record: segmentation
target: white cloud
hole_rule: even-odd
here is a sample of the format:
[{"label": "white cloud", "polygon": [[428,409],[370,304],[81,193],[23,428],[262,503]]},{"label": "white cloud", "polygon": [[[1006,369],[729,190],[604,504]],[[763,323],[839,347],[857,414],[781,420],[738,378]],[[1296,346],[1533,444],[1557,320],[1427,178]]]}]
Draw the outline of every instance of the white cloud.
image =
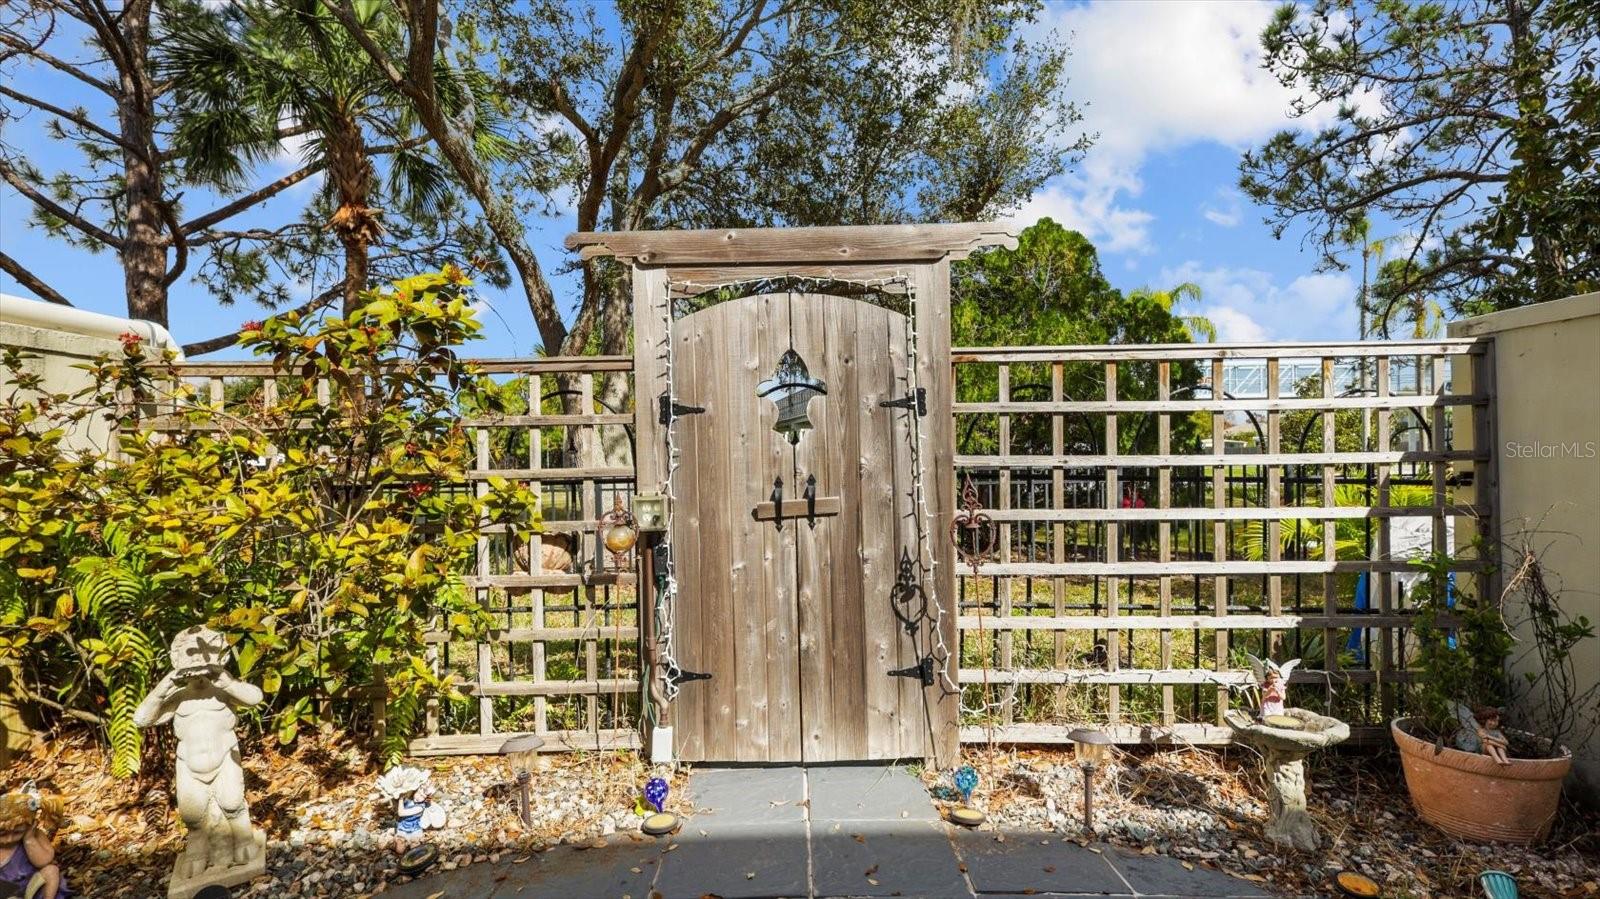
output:
[{"label": "white cloud", "polygon": [[[1098,136],[1078,171],[1048,185],[1018,212],[1024,223],[1045,208],[1078,215],[1087,227],[1079,229],[1108,249],[1147,251],[1150,214],[1130,204],[1142,184],[1139,172],[1149,154],[1208,141],[1242,149],[1293,123],[1288,112],[1296,94],[1263,68],[1259,38],[1278,6],[1277,0],[1223,3],[1138,3],[1097,0],[1086,5],[1050,5],[1036,27],[1034,40],[1067,40],[1072,51],[1067,64],[1070,93],[1079,100],[1085,118],[1079,127]],[[1229,228],[1241,220],[1241,212],[1220,206],[1202,211],[1213,222]],[[1298,121],[1299,127],[1316,128],[1333,116],[1331,108]],[[1369,107],[1377,98],[1364,96],[1357,105]]]},{"label": "white cloud", "polygon": [[1238,191],[1230,189],[1219,189],[1214,201],[1203,205],[1201,210],[1204,218],[1220,227],[1231,228],[1239,224],[1243,216],[1242,196]]},{"label": "white cloud", "polygon": [[1304,340],[1353,338],[1357,330],[1357,312],[1354,301],[1358,289],[1354,278],[1347,273],[1318,273],[1297,277],[1282,286],[1269,273],[1252,268],[1206,267],[1192,260],[1174,268],[1163,269],[1154,282],[1165,285],[1192,282],[1201,287],[1200,314],[1210,318],[1219,330],[1219,341]]},{"label": "white cloud", "polygon": [[1205,309],[1203,313],[1216,327],[1218,342],[1262,342],[1268,340],[1268,334],[1265,328],[1247,314],[1229,306],[1216,306]]},{"label": "white cloud", "polygon": [[1149,212],[1117,206],[1114,201],[1119,190],[1130,190],[1136,194],[1139,186],[1136,181],[1130,185],[1126,181],[1096,180],[1083,174],[1075,174],[1041,189],[1014,216],[1027,224],[1047,216],[1067,228],[1081,232],[1103,251],[1147,251],[1149,247],[1148,225],[1154,218]]}]

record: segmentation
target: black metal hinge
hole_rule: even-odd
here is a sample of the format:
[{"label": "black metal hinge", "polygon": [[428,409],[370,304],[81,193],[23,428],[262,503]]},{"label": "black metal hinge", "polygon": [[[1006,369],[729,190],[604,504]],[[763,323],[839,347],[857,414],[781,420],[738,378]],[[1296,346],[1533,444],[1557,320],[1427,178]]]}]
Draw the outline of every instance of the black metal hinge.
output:
[{"label": "black metal hinge", "polygon": [[919,679],[924,687],[933,686],[935,682],[935,662],[931,656],[924,656],[918,664],[901,669],[892,670],[888,672],[889,675]]},{"label": "black metal hinge", "polygon": [[689,681],[710,680],[713,675],[709,673],[694,672],[682,669],[678,669],[677,671],[666,678],[668,682],[676,686]]},{"label": "black metal hinge", "polygon": [[663,394],[658,398],[659,406],[659,423],[664,426],[670,424],[673,419],[686,415],[703,413],[707,410],[703,407],[686,405],[675,402],[669,395]]},{"label": "black metal hinge", "polygon": [[902,408],[915,411],[919,417],[926,416],[926,389],[918,387],[913,393],[899,399],[882,401],[877,405],[888,408]]}]

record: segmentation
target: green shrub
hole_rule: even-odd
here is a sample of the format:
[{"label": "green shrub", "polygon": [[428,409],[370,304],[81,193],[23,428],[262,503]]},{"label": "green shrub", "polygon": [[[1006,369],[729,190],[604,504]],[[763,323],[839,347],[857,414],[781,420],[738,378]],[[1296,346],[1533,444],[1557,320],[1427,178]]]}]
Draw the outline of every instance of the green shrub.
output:
[{"label": "green shrub", "polygon": [[[138,771],[141,746],[131,711],[166,664],[166,648],[174,632],[203,621],[230,636],[242,676],[260,684],[269,696],[263,723],[287,744],[302,727],[336,722],[368,699],[372,684],[386,682],[390,709],[383,753],[390,762],[400,754],[426,697],[458,694],[430,662],[426,633],[473,640],[488,619],[457,575],[469,566],[481,523],[503,523],[515,529],[538,527],[537,497],[499,478],[480,486],[464,480],[474,449],[459,422],[463,407],[494,415],[501,403],[488,378],[459,360],[455,350],[478,332],[461,273],[448,268],[373,292],[349,318],[282,316],[246,326],[241,342],[284,374],[275,397],[259,381],[219,409],[127,334],[122,355],[91,364],[95,385],[73,396],[46,394],[15,351],[4,358],[11,382],[0,408],[0,659],[19,674],[28,697],[48,713],[96,722],[106,730],[118,775]],[[66,431],[101,415],[118,419],[118,451],[113,458],[80,457],[63,446]]]}]

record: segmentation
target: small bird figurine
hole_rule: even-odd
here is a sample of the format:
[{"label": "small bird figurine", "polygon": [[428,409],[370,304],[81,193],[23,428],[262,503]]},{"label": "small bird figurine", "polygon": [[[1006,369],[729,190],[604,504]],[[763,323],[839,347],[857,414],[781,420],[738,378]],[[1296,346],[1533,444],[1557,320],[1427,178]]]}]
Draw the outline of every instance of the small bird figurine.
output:
[{"label": "small bird figurine", "polygon": [[647,801],[655,808],[658,813],[663,811],[663,807],[669,791],[668,785],[664,778],[654,777],[647,782],[644,789],[644,795]]},{"label": "small bird figurine", "polygon": [[970,798],[978,783],[978,775],[974,768],[968,764],[958,769],[954,775],[954,781],[963,798],[963,804],[970,804]]}]

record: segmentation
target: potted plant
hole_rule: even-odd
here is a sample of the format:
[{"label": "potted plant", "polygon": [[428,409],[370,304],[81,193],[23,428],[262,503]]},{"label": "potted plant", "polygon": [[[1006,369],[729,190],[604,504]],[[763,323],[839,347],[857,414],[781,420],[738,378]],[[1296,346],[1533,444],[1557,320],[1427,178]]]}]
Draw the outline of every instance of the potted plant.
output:
[{"label": "potted plant", "polygon": [[1448,557],[1434,555],[1416,562],[1425,572],[1412,594],[1418,604],[1414,630],[1416,674],[1408,693],[1411,716],[1394,720],[1390,730],[1399,748],[1410,799],[1422,818],[1442,830],[1460,838],[1530,844],[1544,840],[1554,823],[1563,781],[1573,764],[1568,744],[1585,742],[1600,721],[1595,711],[1598,688],[1579,685],[1571,652],[1578,643],[1594,637],[1594,629],[1584,617],[1571,618],[1562,610],[1560,585],[1550,580],[1530,539],[1524,537],[1505,556],[1517,562],[1497,603],[1451,595]]}]

